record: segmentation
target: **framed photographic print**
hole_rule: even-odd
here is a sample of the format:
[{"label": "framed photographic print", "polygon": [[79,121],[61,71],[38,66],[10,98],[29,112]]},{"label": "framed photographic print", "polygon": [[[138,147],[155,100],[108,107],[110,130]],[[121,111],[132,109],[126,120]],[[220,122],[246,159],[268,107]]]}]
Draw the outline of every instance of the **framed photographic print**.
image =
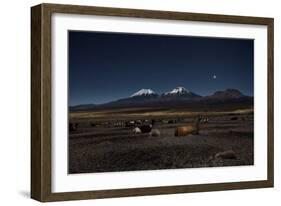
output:
[{"label": "framed photographic print", "polygon": [[31,8],[31,61],[32,84],[31,186],[31,197],[42,202],[53,201],[132,196],[258,188],[273,187],[274,172],[273,163],[274,146],[273,141],[273,19],[269,18],[142,10],[67,5],[41,4]]}]

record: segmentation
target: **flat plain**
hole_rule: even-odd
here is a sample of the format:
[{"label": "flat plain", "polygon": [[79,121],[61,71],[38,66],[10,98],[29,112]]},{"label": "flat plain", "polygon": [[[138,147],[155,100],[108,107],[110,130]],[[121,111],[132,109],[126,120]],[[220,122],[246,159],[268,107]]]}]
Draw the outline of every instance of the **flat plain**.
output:
[{"label": "flat plain", "polygon": [[[69,131],[69,173],[117,172],[124,171],[150,170],[186,168],[233,166],[254,165],[254,136],[253,132],[254,124],[254,116],[252,107],[244,108],[236,108],[208,111],[195,111],[188,108],[181,107],[172,109],[166,108],[133,108],[105,109],[90,111],[73,111],[69,113],[69,120],[70,124],[77,124],[77,128]],[[175,136],[175,129],[181,126],[194,125],[195,120],[200,118],[198,134],[191,134],[184,136]],[[161,134],[153,135],[150,133],[134,133],[133,131],[137,124],[150,124],[153,123],[152,128],[158,130]]]}]

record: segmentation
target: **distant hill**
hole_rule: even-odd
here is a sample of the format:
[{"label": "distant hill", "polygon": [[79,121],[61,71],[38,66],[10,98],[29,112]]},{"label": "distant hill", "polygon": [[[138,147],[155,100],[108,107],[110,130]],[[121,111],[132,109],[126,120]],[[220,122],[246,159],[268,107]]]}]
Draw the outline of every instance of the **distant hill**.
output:
[{"label": "distant hill", "polygon": [[238,99],[246,96],[242,94],[239,90],[233,89],[228,89],[224,91],[218,91],[214,93],[214,94],[210,96],[206,96],[205,98],[218,99],[225,99],[223,100],[230,99]]},{"label": "distant hill", "polygon": [[80,104],[82,105],[71,106],[68,108],[72,111],[76,111],[77,110],[78,111],[89,110],[94,108],[98,105],[92,104]]}]

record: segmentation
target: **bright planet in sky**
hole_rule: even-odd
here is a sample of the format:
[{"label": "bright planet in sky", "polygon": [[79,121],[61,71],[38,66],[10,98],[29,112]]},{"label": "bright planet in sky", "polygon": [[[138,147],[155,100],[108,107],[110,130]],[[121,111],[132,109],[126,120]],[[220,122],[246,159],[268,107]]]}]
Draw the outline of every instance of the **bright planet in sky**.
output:
[{"label": "bright planet in sky", "polygon": [[214,79],[218,78],[217,77],[214,73],[213,78]]}]

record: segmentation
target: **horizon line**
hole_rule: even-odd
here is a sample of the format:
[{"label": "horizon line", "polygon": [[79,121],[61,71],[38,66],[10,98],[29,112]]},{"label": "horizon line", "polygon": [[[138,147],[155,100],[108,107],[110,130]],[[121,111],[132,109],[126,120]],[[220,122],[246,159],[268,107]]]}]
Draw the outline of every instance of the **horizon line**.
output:
[{"label": "horizon line", "polygon": [[[121,99],[132,98],[131,94],[130,96],[125,97],[121,97],[114,100],[114,99],[101,103],[92,103],[94,102],[88,103],[82,103],[73,105],[69,104],[68,103],[68,107],[74,107],[84,105],[98,105],[96,106],[108,103],[115,101],[117,101]],[[238,89],[231,88],[227,88],[223,90],[216,90],[214,91],[210,94],[206,95],[202,95],[194,92],[187,89],[186,89],[187,91],[195,94],[200,96],[201,97],[205,97],[215,94],[217,92],[229,90],[236,90],[243,94],[242,95],[250,97],[254,97],[253,93],[252,95],[247,95],[243,93]],[[160,95],[159,96],[164,94],[168,92],[161,92],[163,93],[157,92],[155,92],[155,91],[151,89],[156,95]],[[136,90],[138,91],[134,93],[136,93],[141,90],[145,88],[143,88],[138,90]],[[182,86],[177,86],[179,87],[174,87],[176,88],[181,87],[186,88]]]}]

